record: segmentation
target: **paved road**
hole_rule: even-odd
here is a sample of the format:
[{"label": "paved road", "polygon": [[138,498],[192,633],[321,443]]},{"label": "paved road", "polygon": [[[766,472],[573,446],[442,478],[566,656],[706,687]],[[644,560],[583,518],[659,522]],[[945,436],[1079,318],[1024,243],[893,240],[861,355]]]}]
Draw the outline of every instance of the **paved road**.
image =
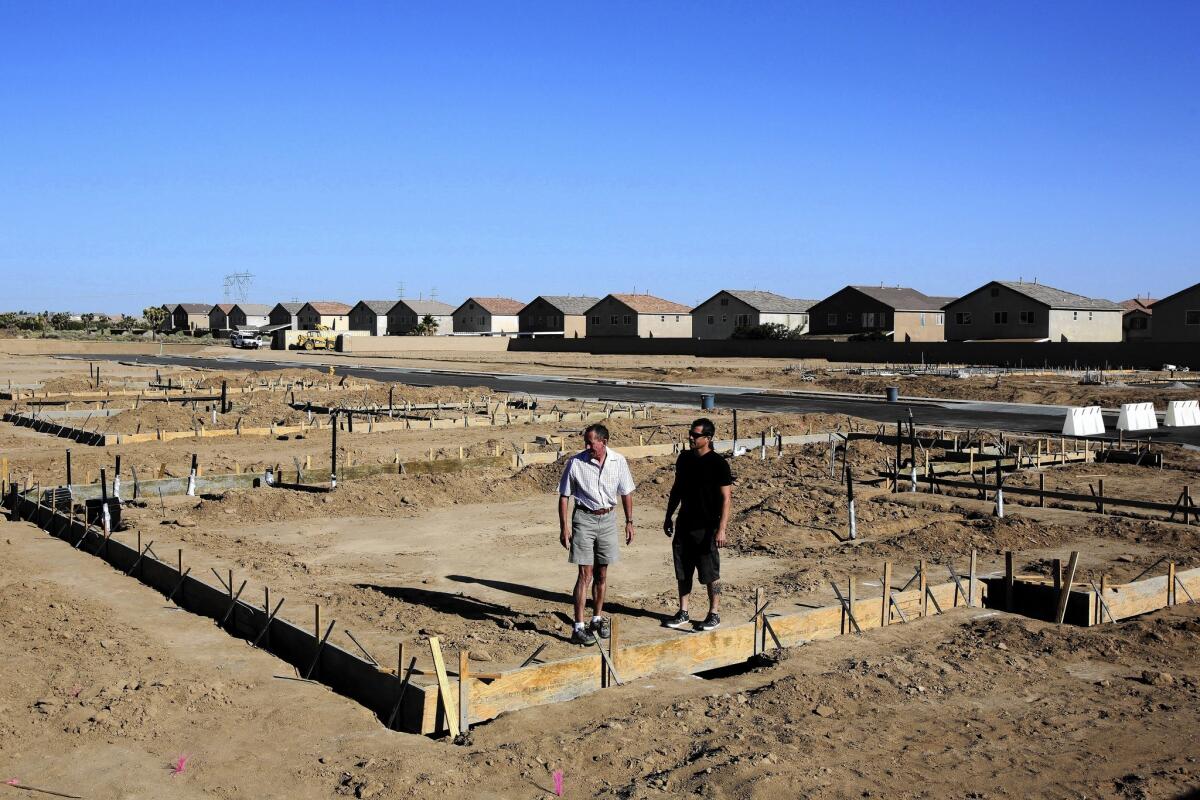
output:
[{"label": "paved road", "polygon": [[[1064,411],[1058,406],[916,399],[890,404],[878,399],[813,392],[786,393],[745,387],[711,387],[617,380],[594,380],[514,373],[491,374],[397,367],[335,364],[336,373],[423,386],[485,386],[498,391],[553,397],[677,405],[699,408],[701,392],[715,393],[717,407],[756,411],[842,414],[888,423],[907,417],[909,409],[919,425],[959,428],[981,428],[1058,435],[1061,431]],[[156,366],[187,367],[218,369],[266,370],[302,367],[322,369],[326,365],[304,360],[268,360],[214,357],[99,355],[88,354],[79,360],[127,361]],[[1200,446],[1200,428],[1160,429],[1154,432],[1153,440]],[[1105,414],[1106,429],[1116,433],[1116,414]]]}]

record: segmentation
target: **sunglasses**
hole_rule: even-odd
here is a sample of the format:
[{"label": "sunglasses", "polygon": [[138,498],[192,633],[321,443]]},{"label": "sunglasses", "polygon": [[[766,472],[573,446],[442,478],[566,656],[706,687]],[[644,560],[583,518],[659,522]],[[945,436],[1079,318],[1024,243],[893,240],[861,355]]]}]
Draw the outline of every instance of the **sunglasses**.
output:
[{"label": "sunglasses", "polygon": [[693,431],[689,431],[688,438],[693,439],[708,437],[710,437],[710,434],[702,433],[698,433]]}]

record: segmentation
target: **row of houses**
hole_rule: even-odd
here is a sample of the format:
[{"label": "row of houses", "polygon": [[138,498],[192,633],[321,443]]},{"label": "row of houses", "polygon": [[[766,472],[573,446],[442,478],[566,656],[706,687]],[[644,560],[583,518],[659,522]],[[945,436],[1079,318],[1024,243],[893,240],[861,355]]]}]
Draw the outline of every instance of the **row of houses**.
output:
[{"label": "row of houses", "polygon": [[961,297],[928,295],[910,287],[848,286],[821,300],[792,299],[768,291],[723,289],[694,308],[648,294],[610,294],[604,297],[542,295],[527,303],[504,297],[470,297],[457,307],[431,300],[363,300],[352,306],[331,300],[301,303],[209,305],[185,303],[167,306],[171,329],[221,332],[247,328],[269,331],[284,329],[309,330],[322,326],[334,331],[357,331],[372,335],[407,335],[419,330],[447,334],[726,339],[759,331],[768,324],[795,336],[834,338],[875,338],[896,341],[1006,341],[1115,342],[1125,340],[1200,341],[1200,283],[1159,300],[1137,298],[1121,303],[1080,295],[1031,281],[992,281]]}]

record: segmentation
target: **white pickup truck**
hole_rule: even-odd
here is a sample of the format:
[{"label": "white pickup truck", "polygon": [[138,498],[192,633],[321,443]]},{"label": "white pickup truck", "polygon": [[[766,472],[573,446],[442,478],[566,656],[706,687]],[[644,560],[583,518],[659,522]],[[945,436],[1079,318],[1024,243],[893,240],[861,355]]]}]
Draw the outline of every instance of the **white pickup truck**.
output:
[{"label": "white pickup truck", "polygon": [[229,337],[231,346],[235,348],[250,349],[259,349],[263,347],[263,341],[258,333],[245,331],[234,331]]}]

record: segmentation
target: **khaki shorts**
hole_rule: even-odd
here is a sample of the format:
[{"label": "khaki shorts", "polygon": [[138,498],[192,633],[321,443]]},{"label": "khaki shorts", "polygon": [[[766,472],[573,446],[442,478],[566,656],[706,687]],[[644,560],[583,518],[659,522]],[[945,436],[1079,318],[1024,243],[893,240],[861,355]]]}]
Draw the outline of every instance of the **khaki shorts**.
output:
[{"label": "khaki shorts", "polygon": [[607,565],[619,562],[619,536],[616,510],[599,516],[576,510],[572,516],[572,535],[569,559],[569,563],[580,565]]}]

